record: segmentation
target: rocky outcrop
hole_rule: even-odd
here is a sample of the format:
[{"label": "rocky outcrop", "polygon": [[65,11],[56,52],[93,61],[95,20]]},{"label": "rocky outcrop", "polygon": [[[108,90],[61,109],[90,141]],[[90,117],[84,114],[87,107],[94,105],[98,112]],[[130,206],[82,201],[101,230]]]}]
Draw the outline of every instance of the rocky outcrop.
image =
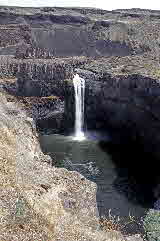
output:
[{"label": "rocky outcrop", "polygon": [[[1,24],[0,29],[1,36],[0,41],[0,55],[12,55],[18,57],[27,56],[30,58],[36,54],[41,58],[55,56],[59,57],[72,56],[87,56],[91,57],[114,56],[129,56],[150,51],[156,52],[158,55],[159,49],[159,40],[156,35],[159,31],[159,11],[142,11],[138,9],[127,11],[128,10],[107,11],[99,9],[63,8],[17,8],[9,8],[1,7],[0,10],[1,14],[0,19]],[[32,51],[33,47],[38,51]],[[23,49],[24,44],[27,48]]]}]

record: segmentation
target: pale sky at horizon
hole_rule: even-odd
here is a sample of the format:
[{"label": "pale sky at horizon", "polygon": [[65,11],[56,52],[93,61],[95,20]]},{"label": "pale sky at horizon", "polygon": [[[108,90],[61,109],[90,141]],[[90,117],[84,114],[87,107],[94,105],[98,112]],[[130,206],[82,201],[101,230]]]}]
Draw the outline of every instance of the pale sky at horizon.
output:
[{"label": "pale sky at horizon", "polygon": [[160,0],[154,0],[150,1],[142,0],[136,0],[132,1],[128,0],[118,0],[120,1],[114,0],[109,1],[103,0],[87,0],[89,1],[83,0],[0,0],[0,5],[13,6],[32,7],[40,7],[49,6],[53,7],[58,6],[63,6],[67,7],[71,6],[80,7],[94,7],[109,10],[124,8],[140,8],[149,9],[160,10]]}]

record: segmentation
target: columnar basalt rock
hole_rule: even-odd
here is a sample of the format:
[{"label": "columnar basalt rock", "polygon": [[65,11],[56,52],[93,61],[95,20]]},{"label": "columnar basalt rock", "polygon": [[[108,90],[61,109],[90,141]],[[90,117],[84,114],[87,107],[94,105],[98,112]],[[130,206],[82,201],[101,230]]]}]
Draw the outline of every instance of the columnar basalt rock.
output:
[{"label": "columnar basalt rock", "polygon": [[[85,101],[85,125],[87,129],[94,129],[105,130],[112,135],[116,134],[116,138],[120,139],[121,142],[132,141],[139,141],[146,150],[147,151],[153,153],[155,157],[160,158],[159,145],[160,141],[159,136],[157,131],[160,127],[159,121],[160,119],[159,104],[160,87],[158,82],[151,78],[139,75],[117,76],[113,76],[105,73],[101,75],[88,71],[80,69],[77,69],[77,73],[86,80]],[[70,93],[67,92],[65,109],[67,121],[70,125],[70,128],[73,127],[74,118],[74,94],[72,86],[71,84],[67,89]],[[70,111],[70,114],[66,114]]]},{"label": "columnar basalt rock", "polygon": [[[112,140],[126,144],[136,142],[148,153],[152,153],[154,158],[160,159],[159,145],[160,141],[159,133],[160,127],[159,97],[160,93],[159,83],[160,75],[159,55],[160,41],[158,37],[160,33],[159,26],[160,11],[143,10],[137,9],[108,11],[99,9],[71,8],[34,8],[0,7],[0,89],[16,96],[21,94],[21,97],[38,98],[37,102],[32,99],[32,108],[31,115],[40,130],[51,128],[56,133],[60,130],[71,130],[74,126],[74,113],[75,108],[73,87],[72,82],[73,76],[76,72],[86,80],[85,103],[85,129],[102,129],[112,136]],[[36,132],[31,120],[11,103],[3,103],[3,97],[0,105],[1,111],[1,130],[2,146],[1,150],[3,158],[7,157],[11,164],[7,162],[0,162],[3,166],[2,182],[7,184],[14,173],[15,163],[13,159],[17,160],[17,177],[18,183],[26,188],[24,180],[30,181],[29,191],[21,192],[27,201],[26,210],[28,205],[32,206],[35,212],[43,216],[42,220],[47,220],[48,226],[42,222],[43,227],[36,230],[37,216],[33,221],[27,230],[32,226],[36,227],[34,231],[34,239],[30,231],[24,236],[23,231],[27,218],[16,216],[18,222],[13,228],[15,233],[10,237],[10,229],[2,229],[4,234],[12,240],[17,239],[16,235],[21,233],[23,241],[29,233],[30,240],[41,238],[43,233],[44,240],[63,240],[67,241],[78,240],[112,240],[111,235],[104,236],[103,232],[95,231],[97,224],[95,200],[92,190],[97,188],[78,174],[52,168],[40,161],[40,157],[49,164],[51,160],[44,156],[38,146],[38,152],[32,149],[39,144],[32,132]],[[9,201],[13,193],[15,202],[10,201],[10,207],[17,207],[12,213],[18,214],[24,211],[19,192],[15,192],[12,187],[6,190]],[[159,178],[159,173],[150,163],[144,165],[148,167],[147,180],[150,173],[154,169],[155,178]],[[77,182],[80,186],[77,193],[70,193],[69,188],[74,189]],[[88,206],[93,204],[94,208],[88,210]],[[8,200],[3,200],[5,208]],[[45,102],[43,97],[51,98]],[[117,236],[121,240],[125,240],[121,236]],[[141,163],[137,162],[138,170]],[[136,159],[131,164],[135,166]],[[89,201],[86,192],[90,194]],[[48,210],[49,218],[47,214],[44,210]],[[4,176],[7,170],[9,175]],[[95,229],[90,231],[89,226]],[[85,202],[87,209],[83,207]],[[2,214],[8,214],[8,210]],[[34,199],[36,204],[32,205]],[[63,224],[63,231],[60,224]],[[89,212],[89,217],[85,214]]]}]

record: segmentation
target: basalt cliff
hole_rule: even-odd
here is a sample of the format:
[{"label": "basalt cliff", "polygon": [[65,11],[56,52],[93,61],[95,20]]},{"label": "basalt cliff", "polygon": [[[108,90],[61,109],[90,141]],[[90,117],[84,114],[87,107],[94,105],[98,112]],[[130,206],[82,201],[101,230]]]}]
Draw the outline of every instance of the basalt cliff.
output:
[{"label": "basalt cliff", "polygon": [[[72,241],[89,240],[130,240],[117,233],[105,233],[99,229],[95,195],[96,186],[76,172],[70,172],[64,169],[56,169],[50,159],[41,152],[37,137],[37,132],[51,132],[55,133],[64,132],[73,129],[74,120],[73,75],[77,73],[86,80],[85,103],[85,128],[92,130],[102,130],[110,135],[112,141],[117,145],[121,144],[124,149],[129,146],[129,151],[133,151],[133,142],[154,161],[154,168],[150,168],[148,161],[136,160],[131,159],[132,166],[140,166],[142,170],[146,166],[145,181],[151,172],[155,172],[153,183],[157,198],[160,192],[155,186],[160,181],[158,167],[160,156],[159,146],[160,142],[159,132],[160,128],[160,60],[159,56],[160,48],[160,11],[137,9],[108,11],[99,9],[85,8],[24,8],[2,6],[0,10],[0,62],[1,120],[1,159],[0,170],[2,186],[1,199],[3,209],[1,213],[2,227],[0,234],[1,240],[58,240]],[[135,236],[132,240],[138,240]]]}]

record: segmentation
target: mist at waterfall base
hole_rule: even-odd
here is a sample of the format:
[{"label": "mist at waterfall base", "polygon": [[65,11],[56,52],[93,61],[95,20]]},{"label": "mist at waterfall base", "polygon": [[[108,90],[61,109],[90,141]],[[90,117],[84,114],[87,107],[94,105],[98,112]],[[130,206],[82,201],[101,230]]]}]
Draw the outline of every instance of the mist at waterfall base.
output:
[{"label": "mist at waterfall base", "polygon": [[[143,232],[141,222],[141,218],[144,217],[148,209],[152,204],[152,200],[148,200],[151,194],[145,179],[143,180],[134,178],[133,169],[137,172],[135,169],[134,161],[137,157],[133,151],[133,146],[126,156],[127,150],[122,150],[111,145],[110,151],[106,151],[105,145],[110,146],[109,140],[101,133],[92,132],[91,134],[85,133],[83,132],[84,118],[84,112],[85,80],[76,75],[75,74],[73,81],[75,93],[75,133],[71,136],[67,136],[55,134],[49,135],[41,135],[40,140],[41,146],[43,151],[51,156],[53,161],[53,165],[60,167],[64,167],[71,171],[76,171],[82,174],[83,176],[97,184],[97,195],[96,195],[98,211],[100,216],[109,216],[110,210],[112,215],[119,216],[122,224],[126,223],[130,223],[126,228],[125,232],[132,233]],[[129,169],[126,165],[129,157],[132,163],[130,163],[133,168]],[[134,216],[135,222],[130,222],[130,216]]]}]

